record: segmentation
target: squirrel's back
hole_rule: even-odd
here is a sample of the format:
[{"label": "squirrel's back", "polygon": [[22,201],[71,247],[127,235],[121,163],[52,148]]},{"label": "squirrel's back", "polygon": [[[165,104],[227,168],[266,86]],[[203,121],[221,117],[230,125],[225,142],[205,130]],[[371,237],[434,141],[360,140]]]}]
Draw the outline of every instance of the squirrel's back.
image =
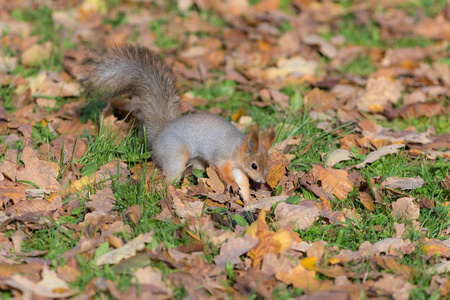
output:
[{"label": "squirrel's back", "polygon": [[112,97],[127,94],[134,96],[142,115],[141,121],[146,127],[147,137],[151,145],[166,124],[180,116],[180,99],[174,74],[158,55],[143,47],[128,45],[109,48],[105,50],[91,52],[82,65],[80,71],[80,80],[86,90],[87,94],[96,94],[106,97]]}]

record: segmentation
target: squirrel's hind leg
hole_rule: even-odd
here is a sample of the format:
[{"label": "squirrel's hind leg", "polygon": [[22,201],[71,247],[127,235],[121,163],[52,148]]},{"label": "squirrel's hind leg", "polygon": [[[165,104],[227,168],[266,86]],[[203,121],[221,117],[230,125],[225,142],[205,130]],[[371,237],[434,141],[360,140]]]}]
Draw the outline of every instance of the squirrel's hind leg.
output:
[{"label": "squirrel's hind leg", "polygon": [[177,150],[171,149],[167,149],[163,152],[164,154],[157,153],[156,157],[162,169],[163,174],[166,175],[169,185],[180,180],[184,170],[185,170],[187,163],[189,159],[190,152],[185,148],[180,148]]},{"label": "squirrel's hind leg", "polygon": [[205,161],[199,158],[189,159],[189,164],[191,165],[193,169],[198,169],[200,170],[205,171],[208,166],[208,163]]}]

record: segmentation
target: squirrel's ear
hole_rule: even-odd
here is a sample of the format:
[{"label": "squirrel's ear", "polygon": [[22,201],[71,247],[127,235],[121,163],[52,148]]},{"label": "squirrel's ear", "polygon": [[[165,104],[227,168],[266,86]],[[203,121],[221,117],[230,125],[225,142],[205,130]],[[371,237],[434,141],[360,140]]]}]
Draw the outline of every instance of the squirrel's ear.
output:
[{"label": "squirrel's ear", "polygon": [[244,145],[244,151],[250,153],[256,153],[258,150],[259,142],[259,138],[258,131],[259,131],[258,127],[252,127],[247,134],[247,138]]},{"label": "squirrel's ear", "polygon": [[262,134],[261,133],[260,140],[261,143],[267,150],[271,148],[275,141],[276,137],[276,133],[274,129],[270,129],[266,132]]}]

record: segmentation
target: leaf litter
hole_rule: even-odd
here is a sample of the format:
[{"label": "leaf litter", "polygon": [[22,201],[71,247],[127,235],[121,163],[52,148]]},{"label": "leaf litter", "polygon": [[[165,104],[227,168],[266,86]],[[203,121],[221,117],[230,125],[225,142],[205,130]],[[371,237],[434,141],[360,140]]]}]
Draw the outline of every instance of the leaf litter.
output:
[{"label": "leaf litter", "polygon": [[[348,7],[336,1],[294,1],[285,5],[275,1],[191,1],[177,1],[182,17],[161,3],[152,3],[148,8],[138,9],[129,3],[109,7],[102,1],[84,1],[78,5],[64,0],[50,5],[52,23],[63,26],[54,34],[64,36],[74,48],[66,49],[58,39],[44,40],[44,32],[34,36],[35,22],[21,21],[22,3],[0,2],[5,9],[4,48],[0,53],[0,85],[11,94],[0,94],[0,198],[3,204],[0,213],[0,289],[14,297],[85,298],[109,295],[119,299],[181,298],[177,293],[182,289],[186,297],[251,297],[272,298],[283,284],[290,297],[300,295],[330,298],[390,297],[394,299],[409,299],[420,283],[417,278],[432,276],[422,295],[450,295],[450,284],[447,276],[450,247],[448,226],[443,225],[434,236],[429,233],[424,216],[436,211],[444,225],[448,220],[450,136],[441,128],[447,126],[450,71],[448,64],[448,4],[433,13],[420,11],[416,20],[394,5],[354,2]],[[77,81],[77,67],[90,43],[121,44],[134,32],[136,41],[165,56],[183,85],[182,105],[184,112],[202,110],[210,104],[212,113],[231,117],[241,131],[252,125],[254,117],[245,107],[232,108],[219,105],[231,100],[229,96],[209,98],[189,89],[203,84],[220,86],[232,80],[234,92],[245,91],[253,95],[249,102],[256,107],[272,109],[278,113],[305,113],[318,122],[316,127],[337,137],[329,143],[330,151],[315,147],[316,140],[305,132],[294,131],[287,123],[286,135],[281,134],[270,155],[271,166],[266,184],[252,184],[252,201],[244,207],[235,187],[227,187],[212,167],[200,175],[187,168],[182,186],[165,186],[159,170],[142,156],[117,157],[117,153],[126,153],[123,142],[132,127],[129,119],[139,116],[126,97],[101,110],[103,121],[83,120],[89,111],[80,97],[82,91]],[[398,47],[372,47],[354,41],[337,30],[350,15],[362,28],[375,20],[381,42],[391,41],[401,37],[430,39],[428,46]],[[424,160],[443,171],[431,180],[439,182],[444,201],[422,195],[421,191],[431,184],[427,178],[394,171],[374,172],[386,160],[399,157]],[[53,249],[34,250],[28,246],[46,230],[58,230],[71,243],[59,252],[65,263],[55,263]],[[156,211],[148,218],[148,206],[127,202],[131,196],[121,194],[118,185],[133,185],[144,182],[143,194],[161,194]],[[82,268],[85,262],[101,270],[106,264],[133,276],[125,285],[101,275],[87,278]],[[177,248],[169,241],[162,242],[157,230],[138,226],[154,220],[160,226],[166,222],[178,227],[172,237],[187,241]],[[102,150],[112,152],[104,162],[88,156],[96,151],[93,143],[101,141],[101,126],[111,129],[113,142]],[[358,239],[351,247],[343,243],[347,228],[380,233],[375,240]],[[394,220],[392,227],[366,226],[365,219],[380,213]],[[365,74],[353,74],[348,66],[367,58],[374,69]],[[384,127],[397,120],[407,121],[410,126],[401,130]],[[424,118],[432,125],[425,130],[412,120]],[[424,261],[425,269],[415,268],[411,261],[418,258]],[[307,156],[319,149],[322,161]],[[321,228],[328,232],[311,236],[311,232]],[[81,286],[72,285],[81,279],[87,283]],[[50,62],[61,64],[56,68],[45,65]],[[215,17],[221,22],[219,26],[212,24]],[[42,68],[34,73],[22,71]],[[205,10],[213,17],[205,19]]]}]

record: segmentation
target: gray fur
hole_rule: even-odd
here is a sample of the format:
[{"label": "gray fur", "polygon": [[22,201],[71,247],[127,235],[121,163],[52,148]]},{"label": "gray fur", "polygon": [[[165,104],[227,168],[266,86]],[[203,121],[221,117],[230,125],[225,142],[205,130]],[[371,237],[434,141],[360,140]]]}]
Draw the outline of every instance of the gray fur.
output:
[{"label": "gray fur", "polygon": [[92,52],[82,65],[80,82],[84,85],[87,94],[95,93],[105,97],[112,97],[124,94],[129,94],[136,97],[137,105],[142,110],[142,123],[146,126],[147,138],[150,145],[154,144],[155,139],[168,122],[180,116],[180,99],[175,76],[168,66],[155,54],[146,48],[138,46],[126,45],[101,51]]},{"label": "gray fur", "polygon": [[[245,140],[246,136],[239,131],[236,127],[224,119],[218,116],[206,113],[197,113],[180,117],[167,124],[155,141],[154,152],[157,164],[162,166],[171,181],[181,174],[180,173],[187,163],[197,163],[198,160],[207,162],[209,164],[213,163],[219,165],[226,161],[233,161],[232,157],[237,153],[231,152],[224,156],[224,149],[233,149],[237,151]],[[178,166],[173,166],[173,157],[183,157],[183,151],[189,151],[189,157]]]}]

